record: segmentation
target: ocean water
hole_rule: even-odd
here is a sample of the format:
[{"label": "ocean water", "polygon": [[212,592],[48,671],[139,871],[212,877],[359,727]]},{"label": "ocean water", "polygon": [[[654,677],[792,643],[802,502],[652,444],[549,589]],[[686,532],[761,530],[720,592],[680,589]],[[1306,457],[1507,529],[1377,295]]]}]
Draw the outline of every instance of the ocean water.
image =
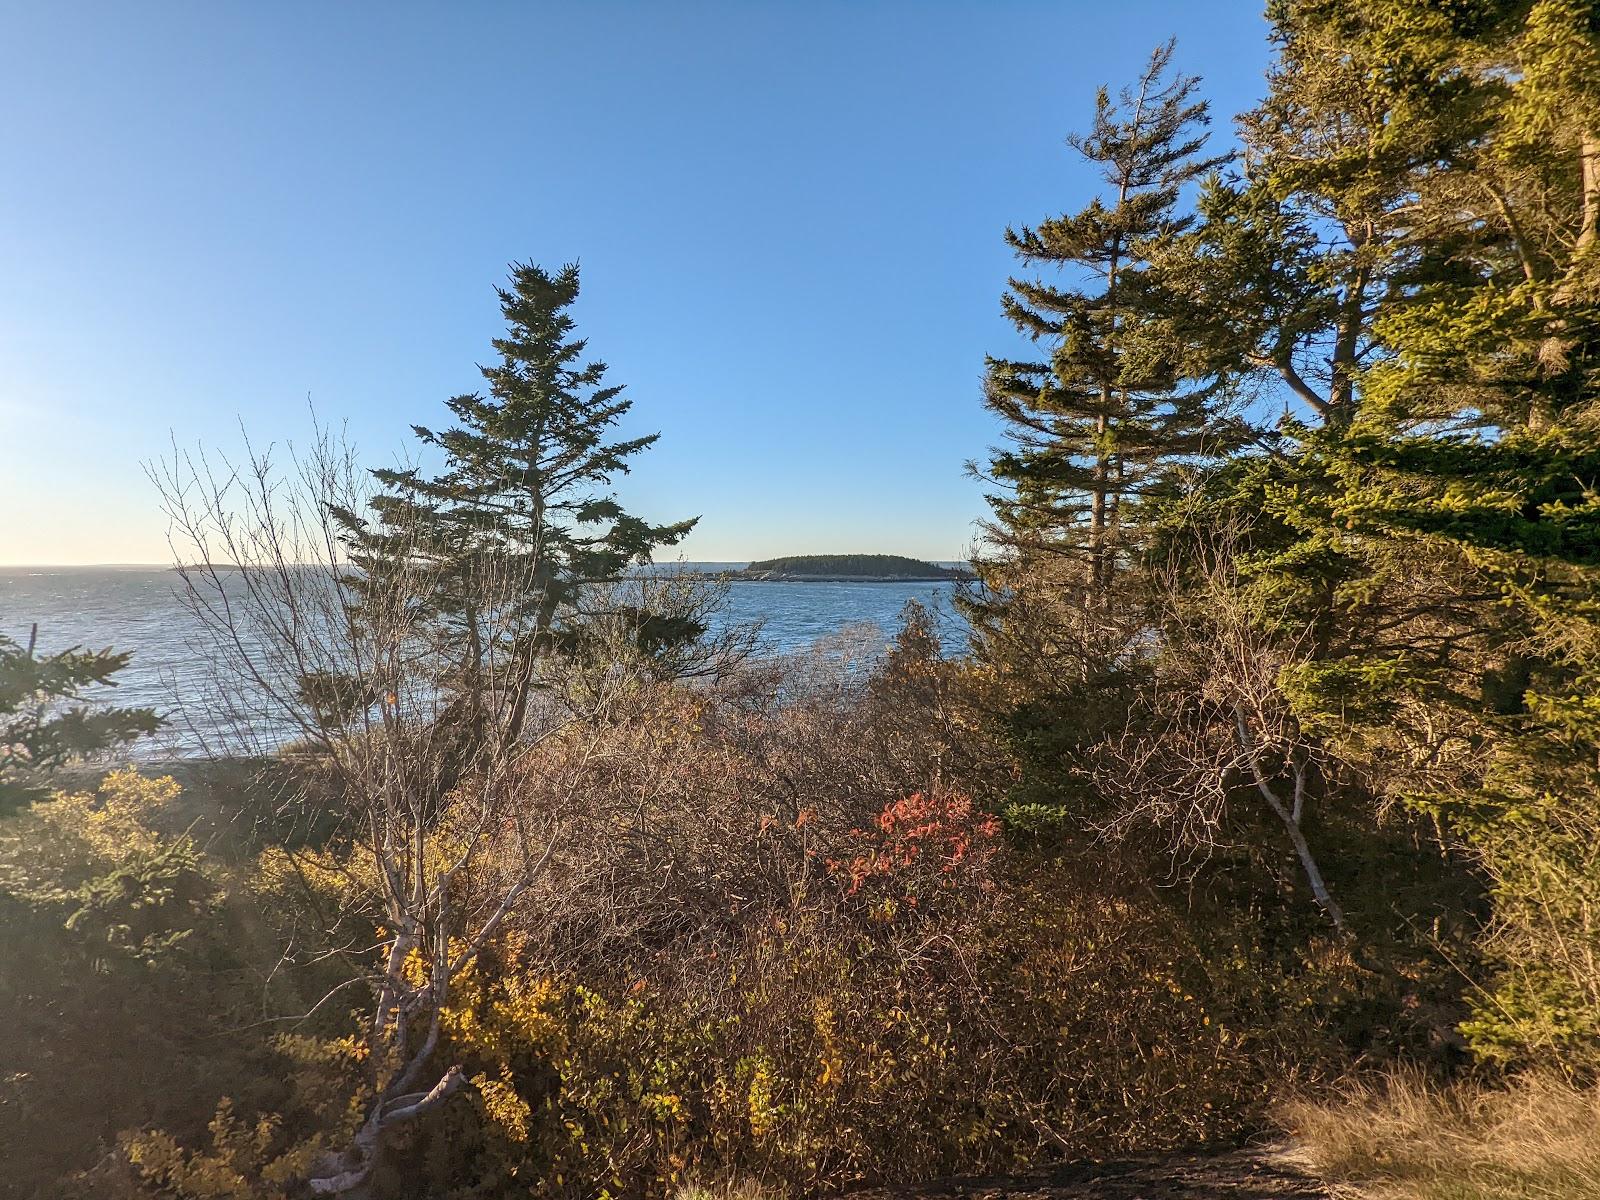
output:
[{"label": "ocean water", "polygon": [[[177,575],[169,569],[141,567],[47,568],[0,568],[0,633],[25,645],[32,625],[38,624],[38,651],[48,653],[74,647],[131,651],[132,662],[116,678],[117,687],[96,694],[121,705],[150,706],[173,717],[168,729],[137,749],[133,757],[145,758],[196,752],[202,744],[217,740],[201,697],[208,693],[211,676],[195,648],[197,640],[193,619],[179,599]],[[950,604],[950,584],[935,582],[869,583],[788,583],[734,582],[716,619],[722,626],[760,624],[759,652],[774,655],[797,653],[846,629],[887,642],[907,601],[915,599],[935,612],[947,651],[959,651],[966,633]],[[684,566],[708,570],[739,569],[744,563],[691,563]]]}]

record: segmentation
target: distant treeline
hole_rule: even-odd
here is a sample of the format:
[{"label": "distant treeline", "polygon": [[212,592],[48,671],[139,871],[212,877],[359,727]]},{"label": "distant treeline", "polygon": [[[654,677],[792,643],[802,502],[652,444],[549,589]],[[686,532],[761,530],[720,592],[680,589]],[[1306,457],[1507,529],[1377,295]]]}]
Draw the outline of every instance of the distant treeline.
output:
[{"label": "distant treeline", "polygon": [[882,554],[843,554],[839,555],[811,555],[779,557],[750,563],[746,572],[822,576],[852,576],[924,579],[961,577],[962,572],[905,556]]}]

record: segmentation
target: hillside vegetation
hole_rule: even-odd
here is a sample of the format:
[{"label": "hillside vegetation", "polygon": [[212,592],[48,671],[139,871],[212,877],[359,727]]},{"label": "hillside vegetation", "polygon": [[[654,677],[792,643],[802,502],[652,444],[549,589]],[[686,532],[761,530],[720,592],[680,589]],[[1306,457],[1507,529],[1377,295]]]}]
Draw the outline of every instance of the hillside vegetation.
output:
[{"label": "hillside vegetation", "polygon": [[[1247,1140],[1287,1124],[1352,1195],[1424,1199],[1595,1196],[1600,1003],[1600,14],[1579,0],[1282,0],[1271,7],[1274,60],[1264,100],[1236,121],[1246,152],[1232,159],[1207,142],[1212,114],[1167,45],[1125,90],[1102,90],[1073,147],[1100,185],[1003,234],[1018,260],[1001,304],[1037,356],[989,359],[981,399],[1003,434],[981,469],[992,514],[963,606],[969,653],[944,657],[930,616],[912,604],[887,650],[847,637],[777,661],[753,658],[754,632],[710,633],[727,580],[630,574],[694,527],[630,514],[611,487],[655,438],[622,437],[631,403],[574,329],[579,269],[513,264],[482,392],[456,396],[408,469],[367,470],[327,438],[283,467],[182,452],[156,470],[216,703],[295,733],[251,778],[198,796],[132,770],[53,790],[62,763],[134,738],[156,716],[88,702],[122,659],[0,644],[0,1024],[0,1196],[166,1200],[664,1198],[683,1191],[816,1197],[865,1186]],[[889,574],[914,560],[840,556],[753,564]]]}]

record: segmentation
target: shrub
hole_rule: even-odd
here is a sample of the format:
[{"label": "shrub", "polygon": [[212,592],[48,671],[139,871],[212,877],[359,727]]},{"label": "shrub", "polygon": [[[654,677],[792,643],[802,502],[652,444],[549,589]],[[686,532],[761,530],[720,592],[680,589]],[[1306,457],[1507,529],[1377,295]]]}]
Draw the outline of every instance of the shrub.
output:
[{"label": "shrub", "polygon": [[[687,687],[640,678],[584,723],[547,736],[507,779],[495,804],[523,829],[550,831],[548,866],[489,947],[452,985],[431,1070],[458,1069],[471,1085],[405,1130],[369,1181],[373,1192],[466,1198],[524,1191],[548,1197],[670,1196],[692,1182],[740,1181],[793,1194],[818,1194],[862,1183],[1021,1167],[1051,1159],[1234,1138],[1252,1126],[1291,1055],[1314,1071],[1331,1047],[1308,1033],[1352,968],[1345,958],[1278,957],[1189,916],[1125,857],[1097,845],[1018,850],[985,808],[980,753],[967,753],[952,672],[908,637],[873,675],[815,660],[757,668],[721,685]],[[271,1095],[212,1090],[182,1130],[130,1134],[121,1186],[175,1196],[288,1194],[295,1171],[344,1139],[368,1100],[361,1089],[370,1017],[357,1013],[272,1042],[259,1069],[279,1083]],[[370,867],[358,849],[333,843],[311,851],[266,850],[250,875],[250,891],[290,913],[294,901],[362,928],[345,901]],[[464,906],[496,894],[527,848],[491,840],[454,879]],[[426,854],[459,844],[451,822],[476,810],[442,805]]]},{"label": "shrub", "polygon": [[[6,1146],[0,1196],[97,1195],[118,1184],[102,1171],[88,1180],[77,1173],[114,1158],[119,1132],[148,1123],[170,1130],[172,1146],[222,1140],[237,1158],[242,1117],[217,1113],[217,1096],[230,1093],[239,1112],[275,1112],[285,1104],[282,1063],[270,1044],[277,1023],[261,1017],[302,1012],[331,984],[327,966],[297,971],[279,915],[299,912],[303,901],[286,881],[273,882],[206,852],[186,830],[196,821],[196,810],[171,777],[149,778],[127,768],[109,773],[92,791],[56,792],[0,822],[0,1018],[6,1029],[5,1068],[0,1074],[0,1145]],[[263,1126],[250,1117],[251,1140]]]}]

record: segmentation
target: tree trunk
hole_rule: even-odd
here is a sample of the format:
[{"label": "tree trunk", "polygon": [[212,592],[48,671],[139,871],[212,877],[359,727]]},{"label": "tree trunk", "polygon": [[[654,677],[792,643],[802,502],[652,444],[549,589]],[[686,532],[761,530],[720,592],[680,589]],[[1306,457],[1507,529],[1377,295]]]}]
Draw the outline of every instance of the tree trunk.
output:
[{"label": "tree trunk", "polygon": [[1580,140],[1580,168],[1582,195],[1582,223],[1574,249],[1574,260],[1579,259],[1594,251],[1600,238],[1600,134],[1586,130]]},{"label": "tree trunk", "polygon": [[[1108,467],[1103,445],[1109,419],[1103,410],[1098,417],[1096,427],[1097,432],[1090,517],[1089,558],[1086,574],[1086,610],[1096,607],[1105,583],[1104,560],[1107,517]],[[1103,404],[1107,410],[1110,405],[1110,389],[1102,389]]]},{"label": "tree trunk", "polygon": [[1292,805],[1286,805],[1273,788],[1262,769],[1256,748],[1251,742],[1244,713],[1236,708],[1236,727],[1240,748],[1246,758],[1257,789],[1285,827],[1315,900],[1339,932],[1348,936],[1349,931],[1343,910],[1331,894],[1302,828],[1307,779],[1307,765],[1301,756],[1293,755],[1291,765],[1294,776],[1294,793]]}]

